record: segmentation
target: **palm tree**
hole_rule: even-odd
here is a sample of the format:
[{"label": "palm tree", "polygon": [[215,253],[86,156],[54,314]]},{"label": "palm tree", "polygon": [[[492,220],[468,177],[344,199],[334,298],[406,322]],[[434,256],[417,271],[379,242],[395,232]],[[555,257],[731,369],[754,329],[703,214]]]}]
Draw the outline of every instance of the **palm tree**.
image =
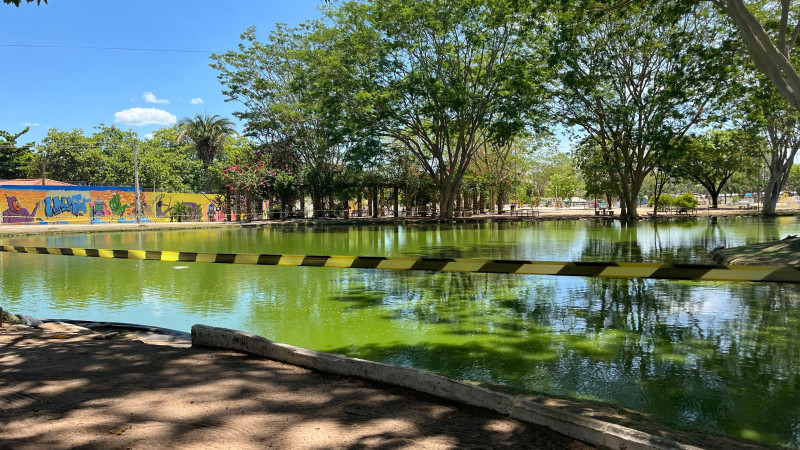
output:
[{"label": "palm tree", "polygon": [[210,116],[206,115],[198,115],[191,119],[187,117],[182,118],[178,124],[181,130],[178,140],[190,142],[194,146],[198,156],[201,160],[203,164],[204,174],[204,183],[206,191],[209,191],[209,180],[208,173],[209,167],[218,151],[222,148],[224,141],[227,136],[235,134],[234,125],[229,119],[221,117],[217,115]]}]

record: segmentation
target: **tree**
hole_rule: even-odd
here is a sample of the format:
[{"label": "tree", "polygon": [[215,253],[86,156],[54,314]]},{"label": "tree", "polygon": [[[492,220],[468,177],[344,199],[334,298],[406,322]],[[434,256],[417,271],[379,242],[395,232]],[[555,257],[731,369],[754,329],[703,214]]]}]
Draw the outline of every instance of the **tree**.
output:
[{"label": "tree", "polygon": [[[169,192],[202,192],[204,188],[204,175],[202,162],[198,159],[194,147],[178,138],[182,130],[177,126],[173,126],[154,130],[151,138],[139,143],[140,178],[142,189],[146,190],[150,189]],[[223,157],[217,154],[217,163],[210,169],[212,182],[216,179],[213,175],[215,167]],[[209,192],[222,192],[218,189],[220,182]],[[227,152],[223,148],[222,155]]]},{"label": "tree", "polygon": [[[16,6],[17,7],[19,7],[22,1],[23,0],[3,0],[3,3],[8,4],[12,4]],[[31,3],[35,1],[36,1],[38,7],[43,1],[46,5],[48,1],[49,0],[25,0],[27,4],[28,3]]]},{"label": "tree", "polygon": [[460,188],[466,171],[476,152],[488,142],[504,143],[510,141],[528,124],[538,122],[540,107],[545,100],[543,43],[538,30],[543,23],[527,23],[526,20],[542,20],[539,15],[518,9],[519,2],[504,0],[457,0],[445,2],[420,2],[412,0],[378,0],[368,3],[346,3],[333,14],[336,25],[345,31],[343,46],[356,61],[353,72],[360,83],[360,90],[352,96],[349,111],[370,125],[377,134],[401,143],[415,158],[437,185],[439,191],[441,216],[452,217],[455,197]]},{"label": "tree", "polygon": [[181,132],[177,139],[189,142],[193,145],[197,153],[198,158],[203,162],[204,184],[207,192],[210,190],[208,173],[209,167],[213,161],[215,156],[222,146],[226,137],[235,134],[234,125],[229,119],[220,117],[219,115],[198,115],[191,119],[187,117],[182,118],[178,125],[181,129]]},{"label": "tree", "polygon": [[616,194],[616,188],[610,177],[608,168],[609,163],[600,148],[590,139],[584,139],[573,149],[573,157],[578,168],[583,175],[585,182],[585,194],[589,197],[604,197],[608,205],[612,205],[612,194]]},{"label": "tree", "polygon": [[[800,13],[797,2],[792,0],[783,0],[776,2],[753,1],[749,7],[744,0],[686,0],[687,5],[706,1],[718,7],[735,25],[748,54],[759,72],[766,76],[779,93],[793,108],[800,110],[800,75],[793,57],[793,53],[800,35]],[[605,8],[606,2],[601,1],[596,7],[601,10],[615,10],[628,5],[631,0],[615,0],[612,6]]]},{"label": "tree", "polygon": [[756,2],[756,13],[764,18],[760,21],[743,0],[708,0],[722,10],[735,24],[749,55],[758,70],[767,77],[780,94],[793,108],[800,110],[800,75],[791,57],[800,35],[800,18],[796,2],[788,0],[777,2]]},{"label": "tree", "polygon": [[556,201],[563,199],[570,201],[573,196],[577,194],[579,187],[580,180],[575,173],[575,171],[561,166],[556,172],[552,174],[547,184],[545,191],[548,196],[551,197]]},{"label": "tree", "polygon": [[333,44],[338,34],[337,30],[325,26],[319,22],[309,22],[293,29],[279,24],[264,43],[258,41],[255,28],[251,27],[241,35],[243,41],[237,50],[213,55],[211,67],[219,71],[218,77],[225,87],[223,93],[233,100],[241,102],[247,109],[234,114],[245,122],[248,135],[257,139],[268,165],[276,170],[291,170],[297,174],[301,170],[310,190],[315,210],[323,210],[323,199],[332,195],[335,187],[330,181],[342,170],[347,162],[359,160],[347,155],[352,150],[360,151],[369,140],[358,134],[361,127],[352,125],[344,115],[343,97],[352,83],[342,60],[344,56]]},{"label": "tree", "polygon": [[95,146],[92,140],[84,135],[82,129],[74,129],[69,132],[51,128],[41,143],[39,151],[32,160],[28,170],[30,176],[37,176],[41,174],[42,158],[46,169],[46,177],[60,181],[87,184],[103,181],[108,172],[103,152]]},{"label": "tree", "polygon": [[786,182],[786,187],[790,187],[794,192],[800,192],[800,166],[794,165],[790,170],[790,172]]},{"label": "tree", "polygon": [[800,149],[800,111],[792,107],[780,97],[772,87],[763,78],[749,90],[749,102],[742,102],[742,107],[749,107],[747,115],[747,125],[752,133],[760,135],[766,140],[769,151],[760,153],[768,174],[766,184],[763,188],[764,195],[762,205],[762,214],[769,215],[774,214],[780,194],[790,173],[795,157]]},{"label": "tree", "polygon": [[711,208],[717,208],[719,195],[728,180],[746,164],[763,153],[763,141],[742,130],[715,130],[705,135],[687,136],[685,144],[687,152],[680,160],[677,166],[680,175],[692,179],[705,188],[711,199]]},{"label": "tree", "polygon": [[727,63],[725,31],[709,10],[688,11],[680,8],[680,2],[658,2],[587,15],[571,7],[562,11],[561,31],[555,44],[553,58],[559,69],[557,113],[593,144],[586,149],[596,149],[601,155],[583,159],[587,161],[603,161],[610,181],[620,199],[622,217],[636,218],[639,195],[644,180],[656,167],[666,152],[672,151],[674,142],[703,120],[723,90]]},{"label": "tree", "polygon": [[29,131],[29,127],[27,127],[19,133],[13,135],[0,129],[0,161],[0,179],[5,179],[22,178],[25,174],[25,170],[33,156],[32,149],[33,143],[28,143],[21,146],[17,144],[16,140]]}]

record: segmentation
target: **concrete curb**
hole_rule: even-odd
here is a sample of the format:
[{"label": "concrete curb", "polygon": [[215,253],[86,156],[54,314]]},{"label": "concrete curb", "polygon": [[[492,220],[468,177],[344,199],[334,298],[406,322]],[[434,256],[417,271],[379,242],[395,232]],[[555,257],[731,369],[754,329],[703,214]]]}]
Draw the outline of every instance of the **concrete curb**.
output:
[{"label": "concrete curb", "polygon": [[411,389],[428,394],[470,405],[489,409],[521,421],[544,426],[568,436],[594,445],[623,450],[646,449],[693,449],[697,448],[640,431],[563,411],[508,394],[494,391],[424,371],[379,363],[277,343],[247,332],[198,324],[191,327],[192,346],[234,350],[320,371],[339,375],[352,376]]},{"label": "concrete curb", "polygon": [[182,331],[154,326],[116,322],[91,321],[67,319],[40,319],[46,323],[59,322],[82,327],[87,329],[104,328],[113,328],[143,332],[147,332],[168,337],[187,341],[191,340],[191,334]]}]

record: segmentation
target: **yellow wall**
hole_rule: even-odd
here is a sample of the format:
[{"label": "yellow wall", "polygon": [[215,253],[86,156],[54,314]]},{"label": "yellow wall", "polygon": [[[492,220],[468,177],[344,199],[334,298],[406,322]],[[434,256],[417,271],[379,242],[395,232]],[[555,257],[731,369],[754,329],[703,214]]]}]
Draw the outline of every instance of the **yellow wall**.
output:
[{"label": "yellow wall", "polygon": [[[89,223],[93,222],[123,222],[135,220],[135,194],[131,188],[82,187],[0,186],[0,209],[3,224]],[[189,215],[183,221],[215,221],[222,220],[222,214],[213,196],[202,194],[151,192],[141,192],[143,216],[150,221],[170,221],[169,208],[177,202],[183,202],[189,209]],[[213,211],[210,219],[209,210]]]}]

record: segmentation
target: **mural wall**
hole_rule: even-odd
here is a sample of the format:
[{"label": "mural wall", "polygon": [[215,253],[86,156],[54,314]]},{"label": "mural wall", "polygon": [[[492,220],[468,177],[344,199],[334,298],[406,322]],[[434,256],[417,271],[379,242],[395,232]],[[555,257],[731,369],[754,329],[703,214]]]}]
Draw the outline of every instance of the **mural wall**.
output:
[{"label": "mural wall", "polygon": [[[3,224],[101,223],[122,222],[135,222],[135,194],[132,187],[53,186],[0,186],[0,208]],[[183,221],[223,221],[221,206],[214,196],[201,194],[150,192],[141,192],[141,198],[144,220],[166,222],[177,219],[176,213],[180,215]],[[183,208],[172,208],[180,202]]]}]

